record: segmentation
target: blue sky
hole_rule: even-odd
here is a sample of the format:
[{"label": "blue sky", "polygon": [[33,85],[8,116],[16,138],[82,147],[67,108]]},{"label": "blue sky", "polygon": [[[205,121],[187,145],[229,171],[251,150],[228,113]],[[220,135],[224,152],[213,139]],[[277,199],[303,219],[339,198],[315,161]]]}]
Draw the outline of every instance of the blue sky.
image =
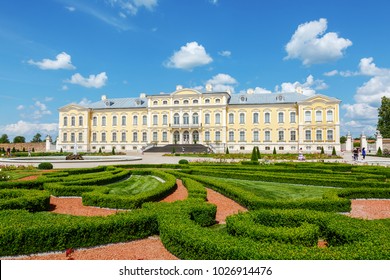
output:
[{"label": "blue sky", "polygon": [[378,107],[382,96],[390,96],[390,16],[390,2],[375,0],[368,1],[358,0],[330,1],[285,0],[95,0],[2,0],[0,4],[0,134],[6,133],[12,142],[14,136],[23,135],[28,142],[36,132],[57,137],[58,108],[70,103],[86,104],[99,100],[103,94],[109,97],[135,97],[142,93],[153,94],[173,92],[178,85],[202,90],[210,82],[215,90],[231,90],[234,94],[253,88],[257,93],[302,91],[307,95],[318,93],[341,99],[341,133],[346,134],[349,130],[356,138],[363,130],[368,136],[375,133]]}]

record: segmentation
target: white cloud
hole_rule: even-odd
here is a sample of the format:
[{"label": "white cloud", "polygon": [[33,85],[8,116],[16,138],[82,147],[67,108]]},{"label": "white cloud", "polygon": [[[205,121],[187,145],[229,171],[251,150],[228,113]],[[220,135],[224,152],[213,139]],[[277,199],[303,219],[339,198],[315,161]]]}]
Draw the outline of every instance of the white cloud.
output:
[{"label": "white cloud", "polygon": [[231,51],[225,50],[223,51],[218,52],[219,55],[225,57],[230,57],[231,55]]},{"label": "white cloud", "polygon": [[375,120],[377,119],[377,115],[378,113],[377,108],[364,103],[358,103],[356,104],[346,104],[342,105],[342,108],[347,111],[346,112],[345,117],[352,119],[358,119],[356,120],[367,119]]},{"label": "white cloud", "polygon": [[339,74],[339,71],[337,70],[334,70],[324,73],[324,75],[330,77],[331,76],[335,76]]},{"label": "white cloud", "polygon": [[180,50],[175,52],[169,59],[165,64],[166,67],[171,68],[183,69],[188,70],[192,70],[194,67],[206,65],[212,62],[213,60],[206,52],[205,48],[201,45],[196,42],[190,42],[180,48]]},{"label": "white cloud", "polygon": [[241,90],[240,93],[244,94],[252,91],[255,94],[268,94],[273,92],[271,91],[261,87],[256,87],[254,88],[249,88],[245,90]]},{"label": "white cloud", "polygon": [[157,6],[158,2],[157,0],[108,0],[107,2],[113,7],[118,7],[122,11],[118,13],[121,17],[126,18],[127,15],[132,15],[132,16],[137,14],[139,9],[141,8],[145,8],[148,10],[152,10]]},{"label": "white cloud", "polygon": [[43,103],[39,101],[35,101],[34,106],[31,108],[35,110],[33,112],[30,116],[31,118],[36,119],[40,119],[46,115],[50,115],[53,113],[47,108],[46,104]]},{"label": "white cloud", "polygon": [[54,133],[56,133],[58,129],[58,123],[36,123],[26,122],[21,120],[17,122],[17,123],[5,125],[2,129],[5,133],[13,135],[33,135],[39,132],[43,135]]},{"label": "white cloud", "polygon": [[83,77],[81,74],[77,73],[72,76],[70,80],[66,81],[72,84],[76,84],[84,87],[91,88],[100,88],[104,86],[105,86],[106,82],[107,82],[108,78],[105,72],[95,75],[91,75],[90,74],[88,78]]},{"label": "white cloud", "polygon": [[71,56],[64,52],[61,53],[57,55],[55,60],[45,59],[36,62],[30,59],[28,62],[29,64],[37,66],[41,69],[44,70],[54,70],[63,69],[72,70],[76,68],[76,67],[72,65],[71,60]]},{"label": "white cloud", "polygon": [[77,9],[73,6],[67,6],[65,7],[68,11],[73,12]]},{"label": "white cloud", "polygon": [[306,79],[307,80],[303,83],[297,81],[293,83],[289,82],[285,82],[280,85],[275,87],[275,91],[278,92],[286,93],[293,92],[300,92],[305,95],[310,96],[316,94],[317,89],[318,90],[322,90],[328,88],[328,85],[322,80],[318,80],[320,79],[315,80],[313,76],[309,75]]},{"label": "white cloud", "polygon": [[25,106],[23,105],[19,105],[18,107],[17,105],[17,110],[21,110],[25,109]]},{"label": "white cloud", "polygon": [[234,86],[238,84],[237,83],[236,79],[227,74],[226,74],[221,73],[214,76],[209,80],[205,83],[207,84],[211,84],[213,87],[213,91],[217,92],[220,91],[229,91],[232,93],[234,93]]},{"label": "white cloud", "polygon": [[87,99],[88,98],[83,98],[78,104],[82,106],[87,106],[92,103],[92,101]]},{"label": "white cloud", "polygon": [[332,32],[324,33],[327,29],[327,20],[323,18],[319,19],[321,20],[308,22],[299,25],[297,29],[285,47],[286,51],[288,55],[284,59],[300,59],[304,65],[318,64],[336,60],[342,58],[344,50],[353,44],[349,39],[340,38],[337,33]]}]

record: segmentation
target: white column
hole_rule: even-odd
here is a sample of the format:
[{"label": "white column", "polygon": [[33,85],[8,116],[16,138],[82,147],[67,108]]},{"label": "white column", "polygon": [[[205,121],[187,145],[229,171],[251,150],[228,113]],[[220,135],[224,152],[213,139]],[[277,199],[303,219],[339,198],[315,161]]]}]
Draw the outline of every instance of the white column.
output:
[{"label": "white column", "polygon": [[360,148],[363,149],[361,148],[366,148],[367,150],[367,140],[365,134],[364,136],[364,132],[363,131],[361,136],[360,143]]},{"label": "white column", "polygon": [[346,146],[346,150],[347,152],[351,152],[353,147],[352,142],[352,137],[349,131],[347,135]]},{"label": "white column", "polygon": [[383,152],[383,138],[379,131],[378,130],[376,137],[376,153],[379,149],[380,147],[382,152]]}]

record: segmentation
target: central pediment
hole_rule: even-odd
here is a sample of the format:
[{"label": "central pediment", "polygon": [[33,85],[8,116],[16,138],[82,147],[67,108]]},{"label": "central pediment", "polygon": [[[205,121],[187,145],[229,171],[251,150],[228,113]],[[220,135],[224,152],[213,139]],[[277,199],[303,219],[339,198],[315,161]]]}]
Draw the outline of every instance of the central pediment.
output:
[{"label": "central pediment", "polygon": [[176,90],[175,92],[171,93],[171,96],[182,96],[186,95],[184,96],[195,95],[199,95],[202,93],[194,89],[184,88],[182,89]]}]

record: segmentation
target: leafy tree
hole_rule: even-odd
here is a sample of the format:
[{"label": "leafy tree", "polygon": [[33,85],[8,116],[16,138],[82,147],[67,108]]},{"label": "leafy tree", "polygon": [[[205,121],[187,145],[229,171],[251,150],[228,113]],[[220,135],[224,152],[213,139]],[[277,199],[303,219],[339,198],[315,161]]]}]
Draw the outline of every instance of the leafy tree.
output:
[{"label": "leafy tree", "polygon": [[342,144],[346,143],[347,139],[347,137],[345,136],[341,136],[340,139],[340,143]]},{"label": "leafy tree", "polygon": [[10,143],[9,139],[7,134],[3,134],[0,138],[0,143]]},{"label": "leafy tree", "polygon": [[25,137],[21,136],[16,136],[15,138],[14,136],[13,143],[24,143],[26,142]]},{"label": "leafy tree", "polygon": [[42,142],[42,138],[41,140],[42,135],[40,133],[36,133],[38,134],[34,135],[33,139],[30,141],[34,143],[38,143]]},{"label": "leafy tree", "polygon": [[380,132],[382,134],[383,138],[390,138],[390,98],[383,96],[381,100],[381,105],[378,109],[378,119],[377,128]]}]

